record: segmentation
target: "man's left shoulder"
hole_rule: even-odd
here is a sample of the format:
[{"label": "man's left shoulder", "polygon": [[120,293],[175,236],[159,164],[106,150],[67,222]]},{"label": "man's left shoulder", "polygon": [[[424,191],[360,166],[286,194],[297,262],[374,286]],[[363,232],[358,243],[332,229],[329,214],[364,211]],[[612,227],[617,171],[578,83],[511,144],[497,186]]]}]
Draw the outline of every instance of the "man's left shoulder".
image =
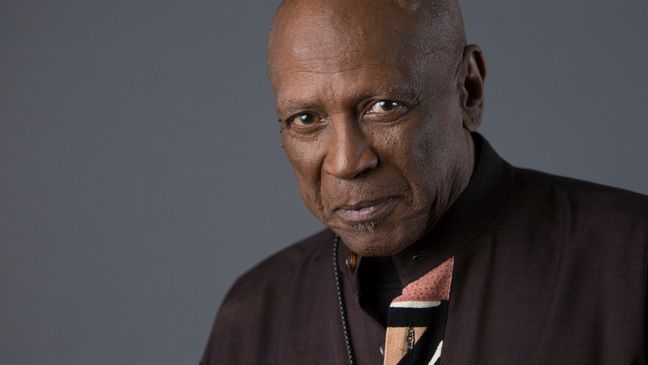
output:
[{"label": "man's left shoulder", "polygon": [[544,198],[550,198],[549,201],[566,203],[571,211],[579,216],[595,218],[599,217],[613,220],[608,223],[619,222],[638,222],[648,225],[648,196],[635,192],[619,188],[567,177],[550,174],[528,169],[514,168],[514,176],[522,192],[533,192]]},{"label": "man's left shoulder", "polygon": [[513,174],[516,186],[513,190],[513,214],[521,214],[545,231],[550,227],[553,234],[560,234],[566,242],[579,246],[584,245],[593,248],[598,247],[604,252],[624,247],[633,251],[646,253],[648,244],[648,196],[622,189],[576,179],[549,174],[532,170],[515,168]]}]

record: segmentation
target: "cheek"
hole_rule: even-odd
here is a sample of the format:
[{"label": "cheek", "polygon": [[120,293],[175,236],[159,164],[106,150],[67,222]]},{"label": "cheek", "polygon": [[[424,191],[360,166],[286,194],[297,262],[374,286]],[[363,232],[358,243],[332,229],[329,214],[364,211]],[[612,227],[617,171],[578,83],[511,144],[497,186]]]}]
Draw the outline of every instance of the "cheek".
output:
[{"label": "cheek", "polygon": [[419,112],[409,116],[406,120],[392,126],[378,129],[372,133],[372,138],[376,149],[383,162],[393,166],[399,170],[401,174],[409,180],[418,180],[417,177],[423,174],[427,174],[430,164],[430,158],[434,153],[435,148],[438,144],[438,122],[434,120],[426,120],[424,113]]},{"label": "cheek", "polygon": [[447,90],[447,92],[439,94],[437,98],[430,102],[418,117],[420,121],[414,131],[410,135],[412,141],[412,153],[416,162],[416,167],[421,169],[429,175],[437,175],[443,172],[445,167],[456,153],[458,139],[457,135],[461,132],[463,124],[461,111],[455,101],[455,96],[453,92]]},{"label": "cheek", "polygon": [[453,133],[448,126],[455,124],[454,120],[443,118],[443,115],[425,118],[428,114],[421,113],[398,125],[374,136],[380,154],[385,162],[397,169],[397,173],[405,179],[410,190],[409,198],[412,204],[422,209],[431,204],[445,191],[446,181],[450,179],[451,171],[450,166],[455,147],[452,142]]},{"label": "cheek", "polygon": [[415,119],[409,119],[395,125],[374,130],[371,134],[372,142],[375,150],[379,157],[379,165],[382,170],[381,175],[395,186],[399,186],[410,205],[417,206],[425,204],[422,200],[425,195],[423,191],[426,181],[425,176],[428,169],[428,147],[427,140],[424,136],[423,123]]},{"label": "cheek", "polygon": [[413,167],[420,173],[426,175],[425,178],[430,178],[442,171],[446,161],[446,156],[449,152],[448,149],[452,147],[448,145],[448,131],[443,128],[433,128],[423,128],[416,136],[412,144],[412,153],[415,166]]},{"label": "cheek", "polygon": [[463,150],[461,136],[463,132],[461,114],[441,109],[434,117],[429,119],[417,135],[412,150],[414,164],[415,178],[419,187],[419,200],[426,204],[431,204],[433,209],[444,209],[455,185],[457,176],[457,167],[462,161]]},{"label": "cheek", "polygon": [[303,141],[288,137],[282,136],[282,141],[285,152],[292,166],[295,173],[297,182],[299,186],[302,198],[309,209],[315,214],[314,209],[318,209],[321,204],[319,200],[320,193],[319,189],[321,178],[321,163],[323,155],[321,142],[316,139],[307,141]]},{"label": "cheek", "polygon": [[319,173],[320,162],[323,155],[320,140],[316,138],[308,139],[308,140],[292,137],[284,132],[282,135],[282,146],[294,170],[299,178],[308,180],[316,178]]}]

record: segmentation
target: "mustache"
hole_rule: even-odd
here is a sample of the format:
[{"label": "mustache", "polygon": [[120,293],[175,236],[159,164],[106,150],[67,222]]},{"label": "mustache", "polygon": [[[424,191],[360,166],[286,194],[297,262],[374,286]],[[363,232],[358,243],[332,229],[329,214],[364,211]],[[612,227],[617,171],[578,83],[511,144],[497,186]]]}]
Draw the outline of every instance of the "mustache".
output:
[{"label": "mustache", "polygon": [[374,182],[362,181],[348,181],[340,180],[326,184],[327,188],[322,191],[322,198],[329,201],[338,201],[351,199],[362,200],[373,200],[390,196],[404,194],[408,189],[406,184],[402,183],[379,181]]}]

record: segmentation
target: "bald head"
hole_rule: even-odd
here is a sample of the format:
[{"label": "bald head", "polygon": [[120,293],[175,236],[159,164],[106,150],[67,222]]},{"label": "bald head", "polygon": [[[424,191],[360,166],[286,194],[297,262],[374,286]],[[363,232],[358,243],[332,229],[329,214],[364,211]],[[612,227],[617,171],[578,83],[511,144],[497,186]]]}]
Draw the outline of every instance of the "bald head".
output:
[{"label": "bald head", "polygon": [[456,0],[430,0],[424,1],[392,0],[287,0],[282,3],[277,11],[270,34],[268,52],[268,64],[271,80],[276,73],[282,70],[277,66],[284,58],[291,57],[322,60],[323,57],[331,59],[352,58],[360,53],[364,54],[363,61],[369,63],[376,59],[387,59],[392,62],[412,61],[403,58],[417,57],[421,61],[425,61],[424,67],[453,67],[459,59],[465,45],[465,37],[461,12]]}]

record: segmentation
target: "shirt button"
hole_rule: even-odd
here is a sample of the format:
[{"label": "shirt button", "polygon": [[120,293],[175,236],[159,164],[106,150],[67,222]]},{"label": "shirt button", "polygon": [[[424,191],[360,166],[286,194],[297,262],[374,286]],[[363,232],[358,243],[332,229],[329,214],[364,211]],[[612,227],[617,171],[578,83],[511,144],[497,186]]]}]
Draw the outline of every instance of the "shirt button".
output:
[{"label": "shirt button", "polygon": [[382,356],[384,356],[384,349],[382,345],[380,346],[379,347],[379,351]]},{"label": "shirt button", "polygon": [[358,262],[357,256],[358,255],[352,252],[350,252],[345,261],[345,263],[349,271],[353,273],[354,272],[357,265],[357,260]]},{"label": "shirt button", "polygon": [[421,255],[413,255],[411,259],[415,262],[419,262],[423,261],[424,257]]}]

